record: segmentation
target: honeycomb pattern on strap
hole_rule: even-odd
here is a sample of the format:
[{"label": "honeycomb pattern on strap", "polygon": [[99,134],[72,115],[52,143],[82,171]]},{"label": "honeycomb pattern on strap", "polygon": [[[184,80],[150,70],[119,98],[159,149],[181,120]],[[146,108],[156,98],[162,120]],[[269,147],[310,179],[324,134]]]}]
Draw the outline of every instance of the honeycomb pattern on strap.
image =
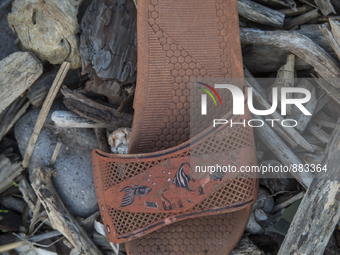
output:
[{"label": "honeycomb pattern on strap", "polygon": [[[171,225],[166,226],[140,239],[135,239],[133,242],[133,247],[128,247],[129,254],[149,255],[164,254],[172,255],[185,254],[206,254],[208,253],[203,251],[209,251],[208,255],[219,251],[223,246],[227,244],[236,226],[237,218],[237,213],[229,213],[206,217],[200,217],[193,219],[189,219],[186,221],[177,222]],[[127,245],[130,246],[131,242]]]}]

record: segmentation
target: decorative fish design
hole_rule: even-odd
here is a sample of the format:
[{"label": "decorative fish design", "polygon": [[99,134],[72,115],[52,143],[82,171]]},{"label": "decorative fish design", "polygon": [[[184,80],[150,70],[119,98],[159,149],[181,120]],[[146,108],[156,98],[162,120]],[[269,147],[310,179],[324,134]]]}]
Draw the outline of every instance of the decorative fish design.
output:
[{"label": "decorative fish design", "polygon": [[125,191],[126,193],[122,201],[121,207],[124,207],[129,205],[133,203],[136,195],[140,197],[143,197],[150,193],[152,189],[146,186],[142,186],[131,184],[135,187],[133,188],[129,186],[128,186],[122,189],[120,192]]},{"label": "decorative fish design", "polygon": [[174,185],[175,183],[176,187],[181,187],[185,188],[189,191],[193,191],[195,190],[191,190],[189,186],[190,181],[196,182],[195,181],[191,176],[191,170],[190,172],[190,178],[184,171],[184,165],[188,164],[187,165],[190,167],[190,171],[191,169],[191,168],[190,164],[186,163],[184,163],[180,165],[179,169],[176,173],[173,182]]},{"label": "decorative fish design", "polygon": [[220,170],[218,170],[214,172],[209,174],[211,180],[212,179],[216,181],[222,181],[222,178],[225,176],[226,172],[223,172],[221,168]]}]

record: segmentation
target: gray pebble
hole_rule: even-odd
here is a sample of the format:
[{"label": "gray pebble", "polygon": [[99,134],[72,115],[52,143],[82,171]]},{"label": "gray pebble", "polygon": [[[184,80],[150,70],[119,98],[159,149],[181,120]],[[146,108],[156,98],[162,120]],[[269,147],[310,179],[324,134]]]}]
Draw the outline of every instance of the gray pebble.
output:
[{"label": "gray pebble", "polygon": [[[97,142],[95,134],[92,129],[71,128],[64,128],[56,127],[51,119],[51,113],[56,110],[65,110],[66,108],[62,102],[55,102],[50,111],[43,128],[40,134],[28,167],[29,171],[38,166],[48,166],[57,143],[59,140],[62,144],[57,160],[54,166],[57,171],[57,175],[53,179],[55,187],[66,207],[75,217],[86,217],[94,213],[97,209],[97,203],[93,179],[91,160],[91,151],[97,147]],[[25,150],[31,135],[41,108],[37,108],[26,113],[16,124],[14,130],[21,154],[24,155]]]}]

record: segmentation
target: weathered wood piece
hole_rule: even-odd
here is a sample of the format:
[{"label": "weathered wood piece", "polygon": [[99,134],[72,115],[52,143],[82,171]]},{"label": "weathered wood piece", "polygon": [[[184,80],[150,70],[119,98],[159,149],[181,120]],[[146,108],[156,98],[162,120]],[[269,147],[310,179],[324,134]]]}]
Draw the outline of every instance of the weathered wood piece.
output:
[{"label": "weathered wood piece", "polygon": [[322,160],[323,160],[324,156],[323,154],[318,155],[314,154],[306,153],[305,155],[304,153],[303,160],[306,164],[311,164],[309,165],[313,164],[316,165],[321,164]]},{"label": "weathered wood piece", "polygon": [[332,13],[336,14],[336,10],[335,12],[334,8],[331,3],[330,0],[315,0],[316,5],[318,6],[324,16],[327,16]]},{"label": "weathered wood piece", "polygon": [[23,196],[23,198],[32,212],[33,212],[36,206],[37,200],[36,194],[34,192],[27,180],[26,177],[23,177],[20,181],[18,187],[21,192]]},{"label": "weathered wood piece", "polygon": [[[267,146],[275,155],[280,161],[284,165],[289,167],[293,164],[298,165],[303,163],[299,159],[289,148],[280,138],[260,116],[253,115],[253,118],[262,120],[265,124],[260,128],[255,128],[254,131],[258,136]],[[291,173],[302,186],[307,190],[311,183],[314,176],[309,172],[302,171],[304,172],[298,172],[294,173],[294,172]]]},{"label": "weathered wood piece", "polygon": [[330,18],[329,21],[331,28],[332,33],[335,39],[338,43],[340,46],[340,23],[339,21],[332,18]]},{"label": "weathered wood piece", "polygon": [[99,147],[100,150],[104,152],[109,153],[111,152],[111,150],[108,143],[106,135],[106,133],[105,129],[101,128],[95,128],[94,130],[96,135]]},{"label": "weathered wood piece", "polygon": [[0,114],[0,142],[2,139],[14,125],[19,118],[25,113],[30,104],[28,101],[22,108],[23,103],[26,99],[24,96],[23,98],[19,98],[17,99]]},{"label": "weathered wood piece", "polygon": [[326,91],[327,95],[333,99],[339,104],[340,104],[340,95],[338,89],[334,88],[329,82],[330,79],[326,79],[318,78],[313,75],[312,75],[315,79],[315,80],[320,87]]},{"label": "weathered wood piece", "polygon": [[289,20],[285,22],[284,27],[284,29],[288,30],[296,26],[304,24],[319,17],[320,15],[317,9],[313,10],[312,10],[299,16]]},{"label": "weathered wood piece", "polygon": [[[283,126],[282,130],[285,134],[289,136],[295,143],[308,150],[309,151],[313,152],[314,150],[312,146],[293,128],[292,127],[288,127],[284,128]],[[253,93],[254,101],[256,101],[262,108],[263,109],[269,109],[272,107],[271,106],[254,88]],[[273,119],[277,119],[282,122],[284,119],[278,112],[274,111],[271,115]],[[252,87],[252,83],[248,83],[248,85]],[[286,136],[282,136],[283,139]]]},{"label": "weathered wood piece", "polygon": [[81,66],[80,56],[78,48],[78,43],[77,34],[79,31],[77,18],[78,6],[83,1],[73,0],[61,0],[49,1],[39,0],[33,1],[15,0],[12,5],[12,13],[9,14],[8,19],[9,25],[18,37],[24,49],[31,51],[40,59],[49,61],[52,64],[60,64],[65,61],[70,62],[72,68],[77,68]]},{"label": "weathered wood piece", "polygon": [[321,141],[325,143],[328,143],[331,138],[332,137],[320,128],[317,126],[313,124],[310,124],[308,127],[308,129],[310,132],[311,133]]},{"label": "weathered wood piece", "polygon": [[32,155],[36,143],[39,135],[53,102],[58,92],[67,73],[70,67],[70,63],[66,62],[64,62],[61,66],[53,83],[45,100],[38,117],[37,121],[25,152],[24,158],[22,163],[24,168],[26,168]]},{"label": "weathered wood piece", "polygon": [[32,237],[27,240],[23,241],[19,241],[19,238],[17,242],[7,244],[0,246],[0,253],[4,253],[6,252],[22,246],[26,245],[30,242],[35,243],[48,239],[53,238],[57,236],[59,236],[62,234],[58,231],[52,231],[36,236]]},{"label": "weathered wood piece", "polygon": [[137,54],[136,33],[137,31],[136,8],[132,0],[111,0],[107,1],[101,0],[94,0],[88,8],[81,22],[81,30],[83,31],[80,37],[80,49],[82,60],[83,74],[92,72],[94,74],[95,84],[101,85],[102,80],[114,80],[120,83],[128,83],[135,82],[136,78],[137,62]]},{"label": "weathered wood piece", "polygon": [[30,53],[26,52],[16,52],[1,61],[0,62],[0,99],[1,97],[0,106],[0,113],[32,85],[35,80],[41,75],[43,71],[43,67],[39,60]]},{"label": "weathered wood piece", "polygon": [[[309,123],[312,118],[312,116],[317,104],[316,92],[314,87],[312,83],[307,79],[302,79],[297,86],[297,87],[307,89],[311,94],[311,98],[308,102],[304,104],[304,106],[312,115],[305,115],[299,108],[294,105],[293,110],[292,108],[292,113],[287,116],[287,119],[293,119],[297,121],[297,125],[295,128],[299,133],[303,133],[303,132]],[[296,94],[294,98],[303,98],[306,96],[298,92],[298,94]]]},{"label": "weathered wood piece", "polygon": [[[277,93],[278,101],[278,107],[282,106],[281,105],[281,88],[286,87],[294,87],[295,71],[295,55],[293,54],[288,54],[286,64],[281,67],[280,68],[277,72],[277,74],[275,82],[268,91],[268,100],[271,104],[272,102],[272,89],[273,87],[278,89]],[[292,105],[287,105],[286,108],[286,114],[288,115],[292,113],[293,107]],[[293,98],[293,94],[291,93],[287,93],[287,98]]]},{"label": "weathered wood piece", "polygon": [[306,192],[301,192],[296,195],[274,206],[273,211],[272,209],[271,213],[274,213],[292,204],[296,201],[304,197],[305,193]]},{"label": "weathered wood piece", "polygon": [[[246,44],[271,45],[287,49],[314,67],[315,71],[322,77],[327,78],[335,78],[340,77],[340,67],[328,53],[323,49],[317,45],[311,40],[305,36],[295,32],[277,31],[264,31],[255,29],[245,28],[240,28],[241,43]],[[339,83],[333,81],[331,84],[338,89],[340,87]]]},{"label": "weathered wood piece", "polygon": [[0,155],[0,194],[12,186],[13,182],[17,180],[20,176],[22,171],[24,170],[21,164],[21,162],[11,162],[11,160],[3,155]]},{"label": "weathered wood piece", "polygon": [[340,218],[340,190],[339,167],[340,139],[340,122],[332,134],[332,138],[325,151],[325,157],[321,164],[322,167],[327,165],[327,171],[323,171],[315,173],[315,177],[304,197],[297,211],[291,224],[285,239],[280,248],[278,255],[286,255],[289,250],[289,254],[322,254],[334,229]]},{"label": "weathered wood piece", "polygon": [[55,125],[59,127],[76,128],[117,128],[118,126],[114,124],[106,123],[98,123],[84,117],[80,116],[77,114],[71,111],[54,111],[51,116],[51,120],[53,121]]},{"label": "weathered wood piece", "polygon": [[122,103],[123,100],[125,95],[123,90],[121,87],[121,85],[114,81],[102,80],[100,81],[103,83],[99,84],[101,82],[99,81],[98,80],[96,84],[94,80],[95,79],[92,79],[86,83],[85,91],[91,91],[101,95],[103,95],[107,97],[110,104],[118,106]]},{"label": "weathered wood piece", "polygon": [[250,0],[238,0],[238,14],[256,23],[258,23],[274,27],[278,27],[279,28],[283,26],[285,15],[282,13],[269,8],[260,4],[254,2]]},{"label": "weathered wood piece", "polygon": [[330,103],[331,98],[329,96],[325,94],[325,95],[318,99],[317,107],[315,109],[313,113],[313,115],[317,114],[329,101]]},{"label": "weathered wood piece", "polygon": [[314,7],[312,7],[308,5],[302,5],[304,6],[300,6],[295,9],[297,10],[295,10],[291,8],[283,9],[281,9],[277,10],[285,14],[285,16],[296,16],[307,12],[314,9],[312,8]]},{"label": "weathered wood piece", "polygon": [[319,26],[319,27],[323,34],[326,38],[331,46],[338,57],[339,60],[340,58],[340,44],[339,46],[340,41],[338,42],[334,37],[330,29],[331,29],[330,25],[326,23],[322,24],[324,25]]},{"label": "weathered wood piece", "polygon": [[267,96],[267,92],[266,91],[257,81],[245,66],[244,68],[244,76],[248,84],[256,90],[261,96],[263,98],[266,100],[268,100]]},{"label": "weathered wood piece", "polygon": [[115,124],[123,126],[131,127],[132,123],[133,116],[129,114],[125,113],[121,113],[116,110],[112,108],[98,103],[91,100],[77,92],[71,90],[67,88],[63,88],[62,92],[64,96],[64,103],[67,108],[83,117],[87,118],[93,121],[101,123],[106,123],[111,125]]},{"label": "weathered wood piece", "polygon": [[82,254],[90,254],[92,255],[101,254],[97,247],[91,241],[84,230],[80,226],[78,223],[68,211],[65,207],[58,195],[53,185],[51,177],[53,173],[53,170],[49,168],[44,169],[42,168],[35,168],[30,174],[30,178],[32,186],[36,193],[39,199],[46,210],[51,223],[52,227],[57,230],[64,235],[71,244]]}]

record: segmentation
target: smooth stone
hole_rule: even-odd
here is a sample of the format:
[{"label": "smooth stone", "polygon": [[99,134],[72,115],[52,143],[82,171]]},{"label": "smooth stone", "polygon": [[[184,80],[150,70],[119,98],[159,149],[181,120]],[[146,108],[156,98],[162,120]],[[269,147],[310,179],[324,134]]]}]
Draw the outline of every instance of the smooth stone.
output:
[{"label": "smooth stone", "polygon": [[[67,110],[62,102],[55,102],[52,107],[40,134],[28,167],[29,172],[35,167],[44,166],[48,166],[55,148],[59,140],[62,144],[58,157],[54,166],[57,171],[57,175],[53,179],[55,187],[67,209],[76,217],[87,217],[98,210],[92,171],[91,158],[91,151],[99,146],[93,129],[75,128],[63,128],[55,126],[51,118],[52,112],[58,110]],[[25,150],[33,130],[41,108],[36,108],[28,112],[16,123],[14,131],[15,135],[21,154],[24,155]]]}]

